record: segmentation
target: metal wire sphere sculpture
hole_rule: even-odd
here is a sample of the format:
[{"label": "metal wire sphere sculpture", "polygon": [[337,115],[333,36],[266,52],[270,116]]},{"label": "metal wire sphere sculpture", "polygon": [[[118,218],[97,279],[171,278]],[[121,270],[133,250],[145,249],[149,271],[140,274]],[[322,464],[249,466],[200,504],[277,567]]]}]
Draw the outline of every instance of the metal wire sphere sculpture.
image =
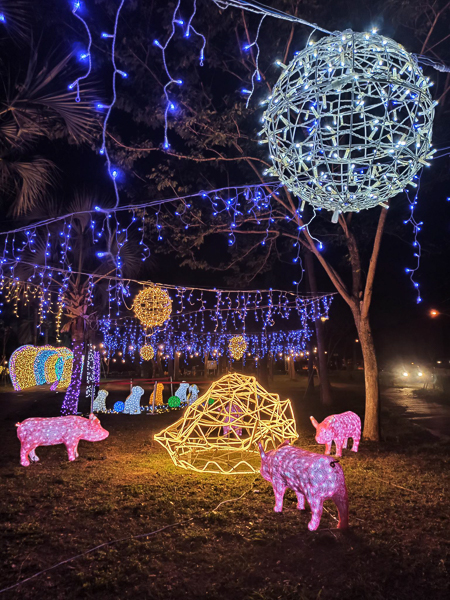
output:
[{"label": "metal wire sphere sculpture", "polygon": [[154,355],[154,350],[152,346],[147,344],[143,346],[142,346],[139,352],[141,357],[144,361],[148,361],[153,359]]},{"label": "metal wire sphere sculpture", "polygon": [[434,152],[430,152],[435,103],[428,88],[433,84],[423,74],[414,57],[395,41],[380,35],[346,31],[323,38],[317,43],[311,43],[286,66],[279,62],[283,72],[273,89],[263,119],[264,126],[262,131],[268,143],[273,166],[265,172],[278,177],[287,188],[313,207],[333,211],[333,222],[337,221],[339,213],[361,210],[383,205],[412,181]]},{"label": "metal wire sphere sculpture", "polygon": [[133,303],[133,308],[135,315],[141,322],[143,326],[149,328],[163,325],[170,317],[172,309],[172,301],[167,291],[157,286],[152,285],[140,291],[136,296]]}]

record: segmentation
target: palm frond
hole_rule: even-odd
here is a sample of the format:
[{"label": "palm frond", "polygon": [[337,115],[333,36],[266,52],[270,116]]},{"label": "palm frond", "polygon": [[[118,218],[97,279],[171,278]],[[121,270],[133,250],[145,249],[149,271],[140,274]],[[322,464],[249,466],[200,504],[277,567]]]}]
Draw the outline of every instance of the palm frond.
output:
[{"label": "palm frond", "polygon": [[[16,86],[14,96],[8,94],[5,104],[4,113],[14,120],[17,127],[17,134],[23,141],[42,136],[46,136],[51,138],[60,137],[66,132],[76,143],[87,142],[92,142],[98,129],[97,120],[97,115],[94,109],[94,97],[93,90],[87,89],[82,89],[80,102],[75,101],[76,92],[62,88],[61,81],[64,80],[64,85],[74,75],[68,73],[68,65],[73,53],[68,54],[51,67],[49,66],[52,56],[47,59],[42,67],[38,71],[38,54],[35,48],[31,55],[26,75],[22,84]],[[65,76],[61,77],[64,72]]]},{"label": "palm frond", "polygon": [[[0,186],[3,192],[10,193],[11,197],[11,211],[14,216],[19,216],[31,210],[47,191],[49,187],[55,183],[56,177],[56,167],[52,161],[41,157],[35,157],[29,160],[0,159]],[[15,195],[12,193],[17,190]]]},{"label": "palm frond", "polygon": [[23,42],[29,40],[31,30],[29,14],[30,16],[31,5],[29,0],[0,0],[0,14],[4,15],[4,20],[2,24],[2,28],[15,42]]}]

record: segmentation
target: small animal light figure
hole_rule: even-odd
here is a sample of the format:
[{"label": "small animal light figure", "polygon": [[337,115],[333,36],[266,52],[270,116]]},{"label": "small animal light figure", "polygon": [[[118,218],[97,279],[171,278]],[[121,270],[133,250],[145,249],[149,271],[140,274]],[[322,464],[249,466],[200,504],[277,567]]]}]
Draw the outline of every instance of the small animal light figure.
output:
[{"label": "small animal light figure", "polygon": [[352,438],[353,442],[352,447],[353,451],[357,453],[361,436],[361,421],[358,415],[351,411],[329,416],[319,424],[312,416],[310,418],[313,425],[316,429],[315,441],[320,444],[325,444],[325,454],[330,454],[333,440],[335,442],[336,450],[336,456],[342,457],[342,448],[347,448],[348,439]]},{"label": "small animal light figure", "polygon": [[124,414],[141,414],[140,399],[144,392],[143,388],[139,386],[133,386],[130,395],[126,398],[124,410]]},{"label": "small animal light figure", "polygon": [[194,384],[189,387],[189,404],[191,404],[197,400],[199,395],[199,389],[197,385],[195,384]]},{"label": "small animal light figure", "polygon": [[107,395],[108,397],[109,392],[105,390],[101,389],[100,389],[93,403],[93,412],[106,412],[106,405],[105,403]]},{"label": "small animal light figure", "polygon": [[266,453],[263,449],[262,444],[258,443],[261,457],[261,466],[260,473],[264,479],[272,483],[276,501],[274,509],[275,512],[282,512],[284,495],[286,488],[292,489],[296,494],[298,502],[297,508],[302,511],[305,507],[305,497],[311,507],[312,517],[307,527],[311,532],[319,527],[324,501],[331,499],[336,504],[339,514],[339,521],[338,528],[343,529],[348,527],[348,498],[344,474],[341,466],[330,457],[306,451],[296,447],[290,446],[288,442],[284,442],[281,446]]},{"label": "small animal light figure", "polygon": [[182,382],[179,386],[177,390],[175,392],[175,396],[177,396],[180,400],[180,402],[186,402],[187,398],[187,394],[190,388],[190,384],[186,382]]},{"label": "small animal light figure", "polygon": [[223,434],[225,437],[229,435],[230,430],[234,431],[237,436],[242,437],[242,427],[230,425],[241,416],[242,412],[241,408],[235,404],[229,403],[223,411],[225,413],[225,417],[223,421],[224,425],[223,430]]},{"label": "small animal light figure", "polygon": [[18,438],[21,443],[20,461],[23,466],[29,466],[29,459],[34,462],[40,461],[34,450],[39,446],[45,446],[61,444],[65,444],[68,452],[69,461],[74,461],[79,455],[77,450],[79,441],[83,439],[89,441],[100,441],[106,439],[110,434],[102,427],[99,420],[94,414],[90,414],[89,419],[78,416],[70,416],[47,418],[30,418],[16,425]]},{"label": "small animal light figure", "polygon": [[153,390],[150,396],[150,399],[149,404],[152,405],[153,403],[153,394],[155,397],[155,405],[162,405],[163,403],[163,396],[164,386],[162,383],[159,383],[155,384],[156,389]]}]

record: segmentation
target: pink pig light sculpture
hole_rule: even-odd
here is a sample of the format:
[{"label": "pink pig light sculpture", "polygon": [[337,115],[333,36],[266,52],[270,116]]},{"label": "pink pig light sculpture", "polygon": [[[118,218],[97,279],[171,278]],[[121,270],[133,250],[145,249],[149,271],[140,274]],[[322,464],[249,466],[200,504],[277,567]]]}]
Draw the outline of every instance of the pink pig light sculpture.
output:
[{"label": "pink pig light sculpture", "polygon": [[352,447],[353,451],[357,453],[361,436],[361,421],[358,415],[351,411],[329,416],[319,424],[312,416],[310,418],[313,425],[316,429],[315,441],[320,444],[325,444],[325,454],[330,454],[333,440],[335,442],[336,450],[336,457],[342,457],[342,448],[347,448],[348,439],[352,438],[353,442]]},{"label": "pink pig light sculpture", "polygon": [[316,530],[319,526],[325,500],[332,499],[338,509],[339,515],[338,528],[343,529],[348,528],[348,498],[343,469],[335,460],[320,454],[312,453],[290,445],[285,441],[281,446],[266,453],[263,449],[262,444],[258,444],[261,457],[261,466],[260,473],[264,479],[272,483],[276,501],[274,509],[275,512],[282,512],[284,495],[286,488],[294,489],[298,501],[297,508],[301,510],[305,509],[305,497],[311,507],[312,517],[307,527],[311,531]]},{"label": "pink pig light sculpture", "polygon": [[223,429],[223,434],[225,438],[229,435],[230,431],[234,431],[238,437],[242,437],[242,427],[231,425],[233,422],[241,416],[242,412],[241,408],[235,404],[231,403],[223,410],[226,416],[223,421],[224,424]]},{"label": "pink pig light sculpture", "polygon": [[88,419],[77,416],[68,416],[48,418],[30,418],[16,424],[18,437],[21,443],[21,464],[28,467],[30,463],[29,458],[34,462],[40,461],[35,452],[37,446],[45,446],[61,444],[65,444],[68,452],[69,461],[73,461],[79,456],[77,448],[80,440],[99,441],[106,439],[110,434],[102,427],[98,418],[91,414]]}]

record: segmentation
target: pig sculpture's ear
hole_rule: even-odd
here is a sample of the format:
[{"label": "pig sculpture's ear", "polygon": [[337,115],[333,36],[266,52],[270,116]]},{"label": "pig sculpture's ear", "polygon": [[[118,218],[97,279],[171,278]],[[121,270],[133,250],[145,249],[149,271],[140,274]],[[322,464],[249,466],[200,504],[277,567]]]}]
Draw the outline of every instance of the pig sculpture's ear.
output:
[{"label": "pig sculpture's ear", "polygon": [[318,423],[313,416],[310,416],[310,418],[311,422],[316,429],[317,429],[318,425]]},{"label": "pig sculpture's ear", "polygon": [[260,441],[258,444],[258,445],[260,453],[262,459],[264,459],[266,458],[266,454],[265,453],[262,445]]}]

